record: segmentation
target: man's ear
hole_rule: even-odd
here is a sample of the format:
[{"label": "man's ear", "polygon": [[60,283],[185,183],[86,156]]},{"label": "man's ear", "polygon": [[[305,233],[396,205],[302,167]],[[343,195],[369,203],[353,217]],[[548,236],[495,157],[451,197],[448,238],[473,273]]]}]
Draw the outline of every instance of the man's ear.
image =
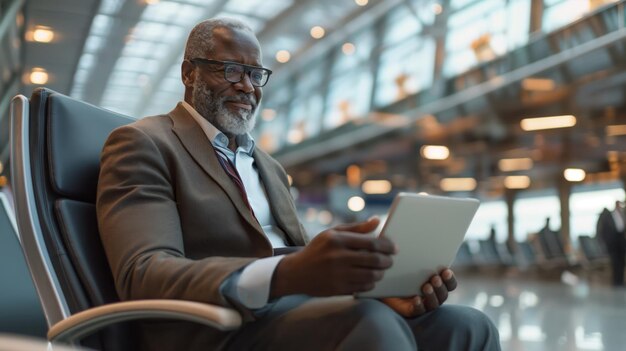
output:
[{"label": "man's ear", "polygon": [[188,60],[184,60],[181,66],[181,73],[182,81],[185,86],[185,87],[192,88],[196,77],[196,73],[195,66],[189,61]]}]

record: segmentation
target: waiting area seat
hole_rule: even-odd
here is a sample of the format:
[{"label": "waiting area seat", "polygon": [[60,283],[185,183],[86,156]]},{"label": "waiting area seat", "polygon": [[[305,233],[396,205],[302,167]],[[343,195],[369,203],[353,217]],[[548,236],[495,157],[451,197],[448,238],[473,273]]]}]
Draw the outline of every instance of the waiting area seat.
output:
[{"label": "waiting area seat", "polygon": [[150,300],[119,302],[114,286],[112,276],[98,234],[95,205],[100,151],[108,135],[114,128],[134,121],[128,117],[99,108],[44,88],[39,88],[34,91],[30,100],[21,95],[14,98],[11,107],[11,169],[17,222],[25,255],[29,265],[49,327],[47,340],[81,344],[98,350],[132,350],[138,348],[129,322],[150,318],[192,321],[224,330],[237,329],[241,323],[241,317],[236,311],[203,303],[174,300]]},{"label": "waiting area seat", "polygon": [[583,259],[583,263],[586,268],[602,268],[609,265],[609,256],[605,247],[598,237],[591,237],[587,235],[578,236],[580,250],[582,254]]},{"label": "waiting area seat", "polygon": [[0,333],[15,334],[24,336],[45,337],[47,330],[46,321],[27,265],[22,251],[12,208],[5,194],[0,191],[0,286]]}]

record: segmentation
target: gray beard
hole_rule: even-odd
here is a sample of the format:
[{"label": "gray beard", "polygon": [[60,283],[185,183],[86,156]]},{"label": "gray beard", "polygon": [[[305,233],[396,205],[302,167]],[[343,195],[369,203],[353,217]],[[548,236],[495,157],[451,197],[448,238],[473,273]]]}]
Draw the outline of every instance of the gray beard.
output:
[{"label": "gray beard", "polygon": [[204,81],[198,79],[194,82],[192,98],[193,105],[196,111],[218,129],[225,134],[231,136],[239,135],[249,133],[254,127],[256,123],[257,109],[255,105],[252,110],[239,109],[236,113],[225,107],[225,103],[229,99],[226,97],[217,97]]}]

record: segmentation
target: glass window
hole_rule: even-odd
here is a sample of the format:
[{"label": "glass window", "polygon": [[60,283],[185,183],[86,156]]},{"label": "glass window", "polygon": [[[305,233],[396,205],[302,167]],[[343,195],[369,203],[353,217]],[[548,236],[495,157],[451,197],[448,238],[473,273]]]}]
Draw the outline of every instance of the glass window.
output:
[{"label": "glass window", "polygon": [[526,43],[528,39],[531,0],[489,0],[479,1],[475,0],[471,3],[467,1],[450,15],[448,22],[448,31],[446,39],[446,58],[444,63],[443,72],[447,77],[459,74],[480,62],[490,60]]},{"label": "glass window", "polygon": [[268,18],[277,15],[293,3],[293,0],[276,0],[272,1],[258,0],[232,0],[227,2],[226,9],[228,11],[235,12]]},{"label": "glass window", "polygon": [[571,0],[545,0],[542,25],[542,29],[544,32],[548,32],[572,22],[580,18],[593,9],[592,8],[591,1]]},{"label": "glass window", "polygon": [[117,14],[117,13],[123,4],[125,0],[102,0],[100,5],[99,12],[100,13],[109,15],[113,15]]},{"label": "glass window", "polygon": [[373,31],[369,30],[356,37],[352,42],[347,43],[347,45],[352,44],[354,49],[353,53],[350,53],[349,48],[342,45],[341,49],[343,53],[336,56],[332,69],[332,77],[337,76],[350,69],[358,65],[362,62],[368,61],[374,46],[374,36]]},{"label": "glass window", "polygon": [[504,242],[507,240],[508,232],[507,228],[508,214],[506,203],[500,200],[501,201],[492,201],[481,203],[481,204],[467,232],[465,240],[470,240],[487,239],[490,233],[491,228],[494,228],[496,232],[496,240],[499,242]]},{"label": "glass window", "polygon": [[599,190],[591,190],[585,189],[581,191],[574,190],[570,197],[570,228],[572,243],[577,244],[577,237],[583,235],[595,236],[596,232],[596,226],[599,214],[605,208],[612,210],[615,208],[615,201],[624,201],[625,197],[625,193],[620,184],[616,184],[615,188]]},{"label": "glass window", "polygon": [[112,17],[99,14],[94,17],[92,24],[91,31],[90,35],[94,35],[103,36],[108,35],[115,21],[113,17]]},{"label": "glass window", "polygon": [[388,16],[386,20],[386,27],[383,43],[384,46],[395,44],[417,34],[422,30],[422,26],[420,22],[406,5],[400,5],[393,10]]},{"label": "glass window", "polygon": [[94,35],[90,35],[87,39],[85,45],[85,52],[94,53],[96,53],[100,51],[103,47],[105,43],[104,37],[102,37]]},{"label": "glass window", "polygon": [[546,219],[550,217],[550,229],[557,231],[561,229],[560,204],[557,194],[549,195],[544,193],[539,196],[530,197],[517,199],[514,204],[514,216],[515,220],[514,227],[514,235],[516,241],[525,241],[530,234],[539,232],[546,224]]},{"label": "glass window", "polygon": [[369,70],[361,69],[357,69],[332,81],[329,87],[327,102],[327,111],[323,124],[325,129],[331,129],[339,126],[353,119],[363,117],[369,110],[369,104],[373,80],[372,75]]},{"label": "glass window", "polygon": [[298,102],[292,108],[289,114],[290,135],[287,136],[289,143],[297,143],[307,138],[317,135],[320,129],[320,123],[323,106],[323,99],[320,93],[309,93],[306,97],[304,96],[297,98]]},{"label": "glass window", "polygon": [[[292,97],[291,84],[287,83],[283,83],[273,90],[268,91],[267,98],[264,98],[260,113],[260,121],[259,125],[253,132],[260,147],[267,152],[271,152],[281,147],[285,144],[288,125],[288,121],[289,103]],[[269,109],[275,112],[270,121],[263,118],[263,109]]]},{"label": "glass window", "polygon": [[378,74],[378,80],[376,88],[376,106],[385,106],[406,96],[428,88],[432,85],[435,60],[435,43],[433,39],[420,38],[416,37],[399,45],[394,46],[385,50],[381,55]]},{"label": "glass window", "polygon": [[147,7],[142,14],[141,19],[145,21],[168,22],[172,17],[176,16],[180,8],[181,4],[176,3],[167,1],[162,1],[164,2],[159,2]]},{"label": "glass window", "polygon": [[373,81],[373,74],[369,60],[374,44],[374,36],[372,28],[347,41],[354,46],[343,44],[338,48],[335,59],[331,68],[331,76],[326,99],[326,108],[323,125],[324,129],[331,129],[339,126],[353,119],[363,117],[370,109],[370,103]]}]

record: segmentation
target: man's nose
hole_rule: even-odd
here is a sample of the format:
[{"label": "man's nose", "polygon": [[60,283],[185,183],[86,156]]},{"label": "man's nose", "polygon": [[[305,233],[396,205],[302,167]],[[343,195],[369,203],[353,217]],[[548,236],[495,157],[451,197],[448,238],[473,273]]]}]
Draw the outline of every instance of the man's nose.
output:
[{"label": "man's nose", "polygon": [[236,89],[248,94],[254,92],[254,87],[251,82],[250,74],[247,72],[243,72],[242,75],[241,79],[239,82],[235,83],[235,87]]}]

